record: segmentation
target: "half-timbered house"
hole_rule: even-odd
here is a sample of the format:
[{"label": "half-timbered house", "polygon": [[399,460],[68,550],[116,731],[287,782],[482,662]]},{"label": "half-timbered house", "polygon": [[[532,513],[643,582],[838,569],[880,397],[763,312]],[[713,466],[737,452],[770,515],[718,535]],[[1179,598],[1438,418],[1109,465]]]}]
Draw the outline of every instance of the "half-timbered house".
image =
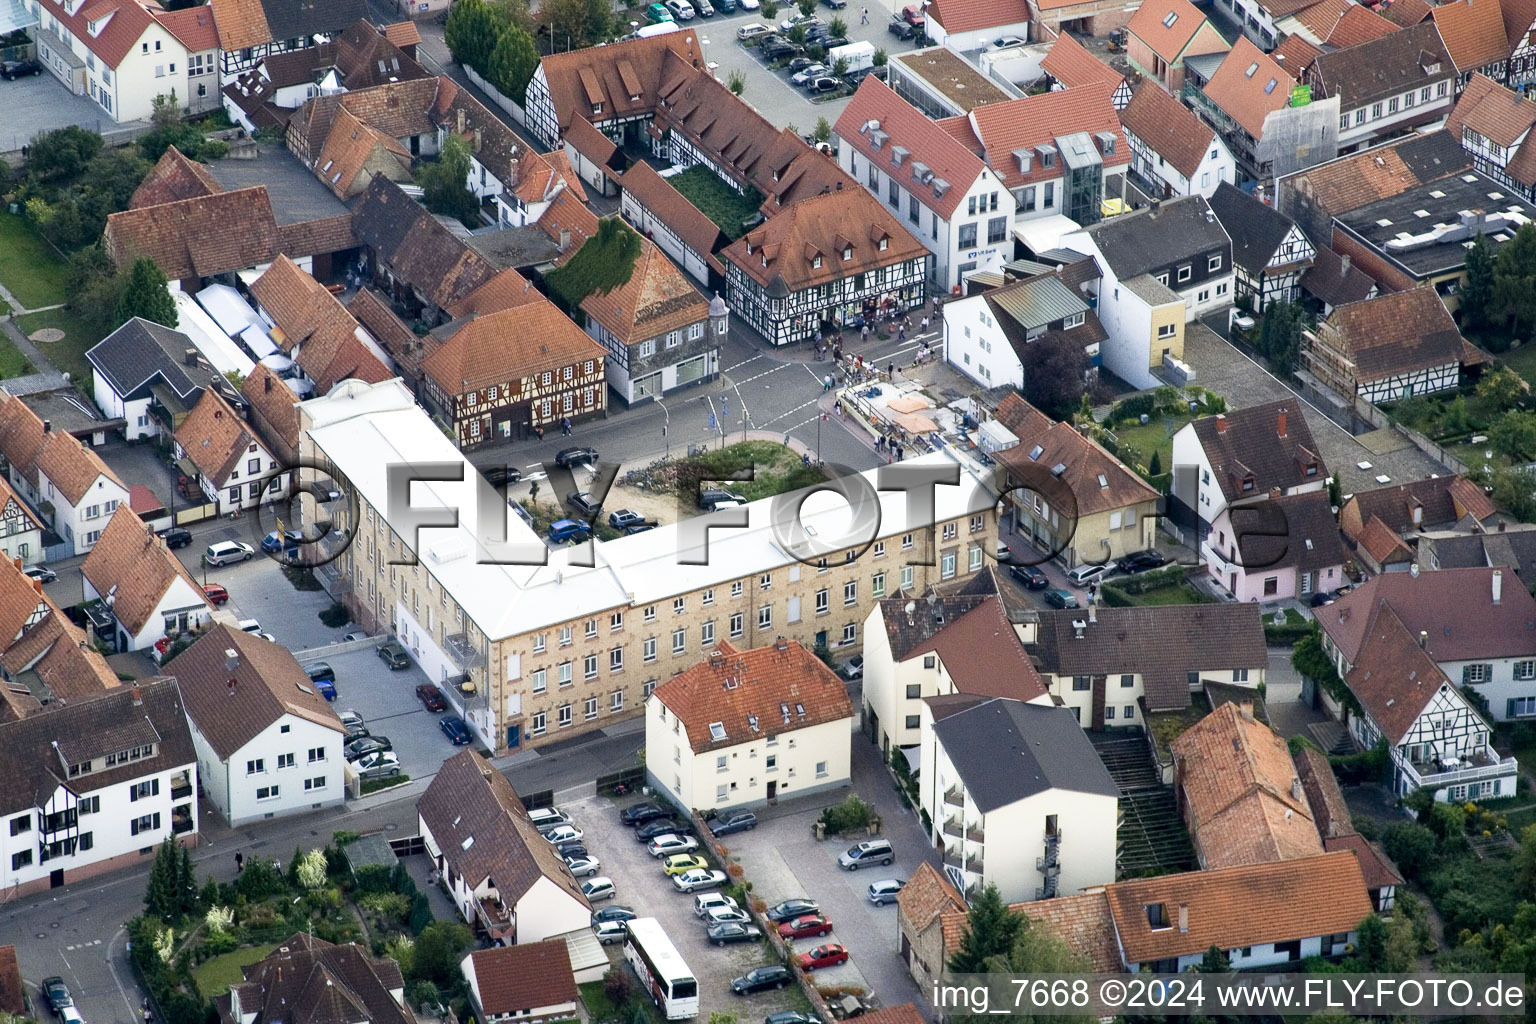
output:
[{"label": "half-timbered house", "polygon": [[1300,276],[1312,264],[1315,248],[1295,223],[1274,208],[1231,184],[1222,183],[1207,201],[1232,240],[1235,296],[1239,302],[1246,297],[1251,300],[1254,311],[1261,313],[1273,302],[1293,302],[1300,299]]},{"label": "half-timbered house", "polygon": [[4,478],[0,476],[0,502],[4,502],[0,514],[0,550],[8,560],[20,559],[23,565],[29,566],[43,559],[43,549],[41,541],[42,523]]},{"label": "half-timbered house", "polygon": [[1357,611],[1370,617],[1352,662],[1324,631],[1323,649],[1334,658],[1343,680],[1359,704],[1359,713],[1345,712],[1350,735],[1366,750],[1385,739],[1391,759],[1393,792],[1401,798],[1421,789],[1431,790],[1436,800],[1457,802],[1514,795],[1519,765],[1514,757],[1501,757],[1490,742],[1491,727],[1469,703],[1426,650],[1427,631],[1415,638],[1389,603],[1383,602]]},{"label": "half-timbered house", "polygon": [[1503,20],[1508,58],[1506,69],[1506,84],[1515,89],[1521,89],[1536,81],[1536,0],[1502,0],[1500,7]]},{"label": "half-timbered house", "polygon": [[1325,385],[1348,399],[1358,397],[1372,403],[1393,401],[1412,396],[1455,390],[1460,384],[1464,368],[1485,362],[1486,356],[1461,336],[1451,315],[1432,288],[1422,287],[1340,306],[1314,330],[1304,331],[1302,353],[1306,368]]},{"label": "half-timbered house", "polygon": [[1536,103],[1483,74],[1473,74],[1447,121],[1446,129],[1471,157],[1476,170],[1529,200],[1536,200],[1536,139],[1532,138],[1531,129],[1536,123]]},{"label": "half-timbered house", "polygon": [[786,208],[720,253],[727,266],[727,301],[734,314],[758,330],[773,345],[785,345],[818,335],[825,325],[847,324],[858,314],[872,318],[878,312],[902,312],[924,305],[931,253],[864,189],[855,187],[804,199]]}]

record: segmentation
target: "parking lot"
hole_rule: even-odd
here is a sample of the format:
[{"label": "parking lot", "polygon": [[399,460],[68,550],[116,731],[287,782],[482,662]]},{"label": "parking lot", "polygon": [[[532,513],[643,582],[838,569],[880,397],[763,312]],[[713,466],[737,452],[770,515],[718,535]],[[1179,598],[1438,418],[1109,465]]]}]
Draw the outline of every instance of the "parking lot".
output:
[{"label": "parking lot", "polygon": [[139,122],[114,123],[90,97],[72,95],[56,77],[46,72],[10,81],[0,81],[0,100],[8,116],[0,124],[0,153],[16,152],[29,143],[38,133],[70,125],[78,125],[93,131],[110,131],[119,128],[136,126]]}]

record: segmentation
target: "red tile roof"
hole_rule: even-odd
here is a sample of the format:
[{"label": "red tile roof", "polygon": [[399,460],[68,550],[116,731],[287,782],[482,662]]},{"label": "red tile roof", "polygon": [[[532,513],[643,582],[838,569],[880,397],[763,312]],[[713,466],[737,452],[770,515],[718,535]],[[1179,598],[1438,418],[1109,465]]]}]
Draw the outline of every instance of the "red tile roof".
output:
[{"label": "red tile roof", "polygon": [[[1207,21],[1203,13],[1186,0],[1145,0],[1128,23],[1128,31],[1142,41],[1156,55],[1170,64],[1179,60],[1199,30]],[[1215,52],[1225,47],[1213,46],[1208,52]]]},{"label": "red tile roof", "polygon": [[1372,515],[1361,531],[1357,541],[1358,547],[1371,557],[1378,567],[1392,563],[1412,561],[1412,551],[1403,541],[1397,533],[1392,530],[1377,515]]},{"label": "red tile roof", "polygon": [[204,5],[172,11],[151,10],[153,17],[183,44],[190,54],[218,48],[219,40],[211,6]]},{"label": "red tile roof", "polygon": [[1423,712],[1442,689],[1451,687],[1450,681],[1426,648],[1422,648],[1389,603],[1381,602],[1373,609],[1374,614],[1363,636],[1351,669],[1343,678],[1346,684],[1390,744],[1395,746],[1405,737]]},{"label": "red tile roof", "polygon": [[[616,178],[626,196],[634,200],[654,217],[659,218],[681,241],[723,275],[724,269],[714,254],[729,244],[729,240],[719,227],[646,162],[638,161]],[[587,124],[579,119],[577,124]]]},{"label": "red tile roof", "polygon": [[[1500,6],[1508,50],[1512,52],[1526,39],[1536,23],[1536,0],[1501,0]],[[1396,0],[1396,3],[1420,3],[1426,0]]]},{"label": "red tile roof", "polygon": [[1009,619],[1002,601],[993,595],[952,621],[906,653],[904,660],[930,652],[938,654],[957,691],[962,694],[1015,699],[1028,702],[1043,696],[1048,692],[1026,649]]},{"label": "red tile roof", "polygon": [[1030,6],[1028,0],[935,0],[926,13],[949,33],[958,33],[1024,23],[1030,21]]},{"label": "red tile roof", "polygon": [[277,227],[266,186],[257,186],[110,214],[104,236],[109,253],[120,268],[127,268],[138,256],[154,259],[169,280],[214,276],[268,263],[277,254]]},{"label": "red tile roof", "polygon": [[906,886],[898,892],[896,900],[899,914],[911,925],[914,934],[922,934],[937,918],[946,913],[956,913],[964,917],[967,911],[964,899],[950,880],[944,876],[927,861],[922,861],[911,875]]},{"label": "red tile roof", "polygon": [[[1077,495],[1077,515],[1082,516],[1129,507],[1156,499],[1159,493],[1102,447],[1080,433],[1070,423],[1053,421],[1016,394],[1007,395],[997,408],[997,419],[1019,437],[1019,444],[996,455],[998,464],[1006,469],[1011,466],[1052,467],[1060,463],[1066,467],[1059,478]],[[1038,445],[1042,450],[1037,459],[1030,459],[1029,454]]]},{"label": "red tile roof", "polygon": [[854,713],[843,681],[817,657],[797,642],[781,640],[778,644],[742,651],[723,641],[701,662],[661,684],[652,695],[680,720],[695,754],[748,742],[760,737],[847,719]]},{"label": "red tile roof", "polygon": [[983,156],[1009,189],[1061,176],[1060,167],[1044,168],[1039,158],[1033,159],[1031,172],[1021,172],[1014,151],[1055,144],[1056,139],[1071,134],[1109,132],[1116,136],[1115,154],[1102,157],[1105,170],[1130,164],[1131,158],[1112,99],[1113,91],[1108,85],[1091,84],[1030,96],[975,108],[964,118],[950,119],[969,125],[974,151]]},{"label": "red tile roof", "polygon": [[175,439],[200,473],[217,487],[223,487],[246,454],[250,445],[258,443],[258,439],[227,401],[213,389],[205,390],[193,410],[176,430]]},{"label": "red tile roof", "polygon": [[[667,54],[674,54],[689,66],[702,66],[702,53],[695,31],[684,26],[680,31],[615,43],[601,47],[589,47],[542,58],[541,64],[560,129],[567,127],[574,117],[595,117],[603,121],[655,111]],[[601,104],[601,113],[593,114],[593,104]],[[636,84],[640,87],[638,93],[631,91]]]},{"label": "red tile roof", "polygon": [[1398,31],[1399,27],[1378,14],[1353,3],[1339,18],[1326,40],[1328,45],[1341,48],[1360,44]]},{"label": "red tile roof", "polygon": [[[1353,931],[1372,910],[1358,861],[1352,852],[1337,852],[1308,858],[1185,873],[1115,883],[1107,886],[1110,906],[1126,961],[1133,964],[1199,954],[1213,946],[1228,949]],[[1168,925],[1156,928],[1149,923],[1147,907],[1159,904],[1164,908]],[[1180,908],[1187,908],[1187,928],[1179,927]]]},{"label": "red tile roof", "polygon": [[1536,102],[1479,73],[1471,76],[1446,122],[1446,129],[1459,141],[1462,137],[1462,127],[1469,127],[1499,146],[1509,147],[1526,138],[1536,120]]},{"label": "red tile roof", "polygon": [[[982,160],[937,126],[934,121],[901,98],[883,82],[871,75],[865,78],[834,126],[837,137],[889,176],[901,181],[918,200],[948,221],[965,194],[987,169]],[[920,163],[950,186],[941,194],[913,180],[913,167]],[[899,166],[893,162],[897,146],[905,150]]]},{"label": "red tile roof", "polygon": [[[1420,23],[1432,15],[1433,7],[1425,0],[1390,0],[1382,12],[1386,18],[1401,27],[1411,27]],[[1504,0],[1502,5],[1507,15],[1512,0]]]},{"label": "red tile roof", "polygon": [[1296,80],[1245,37],[1239,37],[1231,51],[1204,88],[1205,95],[1253,137],[1261,139],[1267,114],[1287,106]]},{"label": "red tile roof", "polygon": [[567,944],[562,937],[539,942],[477,950],[470,954],[481,1009],[490,1018],[573,1004],[579,999]]},{"label": "red tile roof", "polygon": [[172,144],[141,182],[129,202],[129,209],[137,209],[219,193],[224,191],[205,166],[184,156],[177,147]]},{"label": "red tile roof", "polygon": [[[720,258],[735,264],[748,276],[765,288],[779,278],[791,292],[906,262],[923,256],[928,252],[882,204],[859,185],[835,192],[806,198],[783,209],[723,251]],[[851,257],[844,259],[844,251],[851,251]]]},{"label": "red tile roof", "polygon": [[1439,31],[1445,47],[1458,71],[1465,73],[1492,63],[1504,60],[1509,53],[1500,4],[1495,0],[1458,0],[1435,8],[1431,15]]},{"label": "red tile roof", "polygon": [[1343,348],[1354,362],[1354,377],[1361,382],[1375,381],[1418,370],[1450,364],[1469,365],[1483,362],[1486,356],[1463,337],[1434,288],[1423,286],[1405,291],[1389,292],[1377,297],[1336,307],[1329,319],[1333,343]]},{"label": "red tile roof", "polygon": [[581,309],[599,323],[622,344],[630,344],[657,337],[708,320],[709,302],[653,241],[642,240],[641,251],[629,280],[624,284],[604,293],[594,293],[581,303]]},{"label": "red tile roof", "polygon": [[1381,849],[1357,833],[1352,833],[1324,839],[1324,848],[1328,853],[1344,850],[1352,851],[1358,859],[1366,887],[1371,890],[1403,884],[1404,879],[1396,866]]},{"label": "red tile roof", "polygon": [[406,21],[385,26],[383,30],[384,37],[392,43],[402,48],[417,45],[422,41],[419,30],[415,23],[410,21]]},{"label": "red tile roof", "polygon": [[1125,130],[1137,137],[1187,179],[1192,179],[1211,146],[1215,132],[1182,103],[1167,92],[1156,81],[1144,80],[1120,115]]},{"label": "red tile roof", "polygon": [[592,359],[601,365],[607,351],[550,302],[542,298],[505,311],[474,317],[459,325],[444,328],[442,333],[452,330],[444,342],[421,362],[422,369],[446,395],[454,396]]},{"label": "red tile roof", "polygon": [[[42,9],[111,68],[117,68],[127,54],[156,23],[150,12],[150,5],[133,0],[94,0],[75,6],[73,15],[56,0],[41,0]],[[93,23],[98,31],[90,31]]]},{"label": "red tile roof", "polygon": [[82,573],[99,595],[112,594],[112,612],[129,632],[136,635],[147,625],[174,582],[179,579],[188,585],[192,593],[201,597],[202,591],[181,562],[131,508],[120,505],[113,513],[104,531],[82,565]]},{"label": "red tile roof", "polygon": [[1373,577],[1352,592],[1316,612],[1315,619],[1350,663],[1358,659],[1375,607],[1383,601],[1391,605],[1412,636],[1427,632],[1427,650],[1438,663],[1513,657],[1529,658],[1536,654],[1536,601],[1510,571],[1502,569],[1500,601],[1495,605],[1492,596],[1493,575],[1501,570],[1489,567],[1472,567],[1421,572],[1417,577],[1399,571]]},{"label": "red tile roof", "polygon": [[270,42],[272,37],[260,0],[209,0],[209,6],[213,13],[221,46],[226,51],[250,48]]},{"label": "red tile roof", "polygon": [[1288,36],[1269,55],[1283,68],[1298,75],[1323,51],[1302,36],[1293,34]]},{"label": "red tile roof", "polygon": [[1122,74],[1098,58],[1068,33],[1063,32],[1055,39],[1041,64],[1042,69],[1068,89],[1090,83],[1102,83],[1113,90],[1126,83]]}]

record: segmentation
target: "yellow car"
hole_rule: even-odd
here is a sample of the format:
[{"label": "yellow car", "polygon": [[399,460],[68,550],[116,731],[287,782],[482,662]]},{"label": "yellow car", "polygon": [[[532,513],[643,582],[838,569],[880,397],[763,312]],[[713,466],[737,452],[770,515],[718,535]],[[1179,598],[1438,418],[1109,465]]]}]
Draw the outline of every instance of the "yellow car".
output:
[{"label": "yellow car", "polygon": [[667,858],[662,862],[665,875],[673,876],[679,875],[696,868],[708,868],[709,864],[704,858],[693,854],[677,854]]}]

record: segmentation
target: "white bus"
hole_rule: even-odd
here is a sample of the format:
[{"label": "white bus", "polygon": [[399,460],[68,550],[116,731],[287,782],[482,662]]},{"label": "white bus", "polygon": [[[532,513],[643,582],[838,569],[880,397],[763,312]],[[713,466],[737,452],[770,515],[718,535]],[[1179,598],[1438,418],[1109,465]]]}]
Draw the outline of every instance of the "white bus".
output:
[{"label": "white bus", "polygon": [[667,1021],[695,1017],[699,1014],[698,982],[658,921],[653,918],[642,918],[628,921],[628,937],[625,947],[626,958]]}]

